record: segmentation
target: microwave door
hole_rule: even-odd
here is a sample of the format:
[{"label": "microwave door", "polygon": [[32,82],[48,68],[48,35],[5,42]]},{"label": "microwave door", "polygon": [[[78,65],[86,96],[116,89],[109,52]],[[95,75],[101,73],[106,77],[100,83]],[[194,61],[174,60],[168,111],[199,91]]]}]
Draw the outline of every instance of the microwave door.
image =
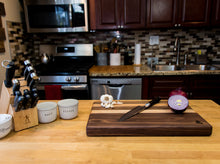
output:
[{"label": "microwave door", "polygon": [[66,27],[70,27],[69,12],[69,5],[35,5],[31,6],[28,6],[29,19],[29,23],[31,28],[53,28]]}]

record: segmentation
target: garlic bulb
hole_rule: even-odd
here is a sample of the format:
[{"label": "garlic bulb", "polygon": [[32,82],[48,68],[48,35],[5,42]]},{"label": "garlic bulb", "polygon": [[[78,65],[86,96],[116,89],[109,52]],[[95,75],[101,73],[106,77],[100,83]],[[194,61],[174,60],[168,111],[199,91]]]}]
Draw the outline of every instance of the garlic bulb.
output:
[{"label": "garlic bulb", "polygon": [[115,107],[113,105],[113,97],[111,95],[105,94],[100,97],[101,105],[103,107],[108,108],[112,107],[111,108]]}]

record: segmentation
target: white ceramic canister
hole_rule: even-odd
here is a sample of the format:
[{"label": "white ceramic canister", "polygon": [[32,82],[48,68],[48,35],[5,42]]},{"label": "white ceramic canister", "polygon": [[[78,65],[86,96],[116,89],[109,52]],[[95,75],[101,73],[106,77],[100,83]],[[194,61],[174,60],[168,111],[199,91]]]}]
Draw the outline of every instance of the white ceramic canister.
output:
[{"label": "white ceramic canister", "polygon": [[121,54],[119,53],[110,53],[110,65],[115,66],[121,65]]},{"label": "white ceramic canister", "polygon": [[58,102],[58,106],[60,118],[65,119],[71,119],[75,118],[78,114],[78,100],[74,99],[63,99],[65,100],[61,100]]},{"label": "white ceramic canister", "polygon": [[49,123],[55,120],[56,120],[57,116],[57,103],[53,102],[43,102],[38,104],[37,103],[38,114],[38,118],[40,123]]}]

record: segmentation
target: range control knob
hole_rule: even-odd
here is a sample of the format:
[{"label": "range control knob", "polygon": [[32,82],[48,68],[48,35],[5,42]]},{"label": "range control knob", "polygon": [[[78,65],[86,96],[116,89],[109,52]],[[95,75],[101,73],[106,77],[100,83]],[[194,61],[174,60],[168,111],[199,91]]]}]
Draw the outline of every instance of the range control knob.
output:
[{"label": "range control knob", "polygon": [[75,82],[79,82],[80,79],[77,75],[74,79]]},{"label": "range control knob", "polygon": [[65,81],[70,82],[72,80],[70,76],[67,76],[65,79]]}]

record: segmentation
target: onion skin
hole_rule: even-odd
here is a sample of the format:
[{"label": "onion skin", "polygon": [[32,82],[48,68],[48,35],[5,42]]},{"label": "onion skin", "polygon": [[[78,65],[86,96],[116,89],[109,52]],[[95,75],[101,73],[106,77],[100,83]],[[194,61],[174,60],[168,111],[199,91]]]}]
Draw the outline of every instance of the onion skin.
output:
[{"label": "onion skin", "polygon": [[187,94],[183,91],[181,89],[177,89],[175,90],[170,92],[170,96],[168,100],[168,105],[172,111],[178,114],[182,113],[187,109],[189,102],[188,104]]},{"label": "onion skin", "polygon": [[179,87],[178,89],[176,89],[170,92],[169,97],[173,96],[174,95],[181,95],[187,98],[187,96],[186,92],[182,91]]}]

